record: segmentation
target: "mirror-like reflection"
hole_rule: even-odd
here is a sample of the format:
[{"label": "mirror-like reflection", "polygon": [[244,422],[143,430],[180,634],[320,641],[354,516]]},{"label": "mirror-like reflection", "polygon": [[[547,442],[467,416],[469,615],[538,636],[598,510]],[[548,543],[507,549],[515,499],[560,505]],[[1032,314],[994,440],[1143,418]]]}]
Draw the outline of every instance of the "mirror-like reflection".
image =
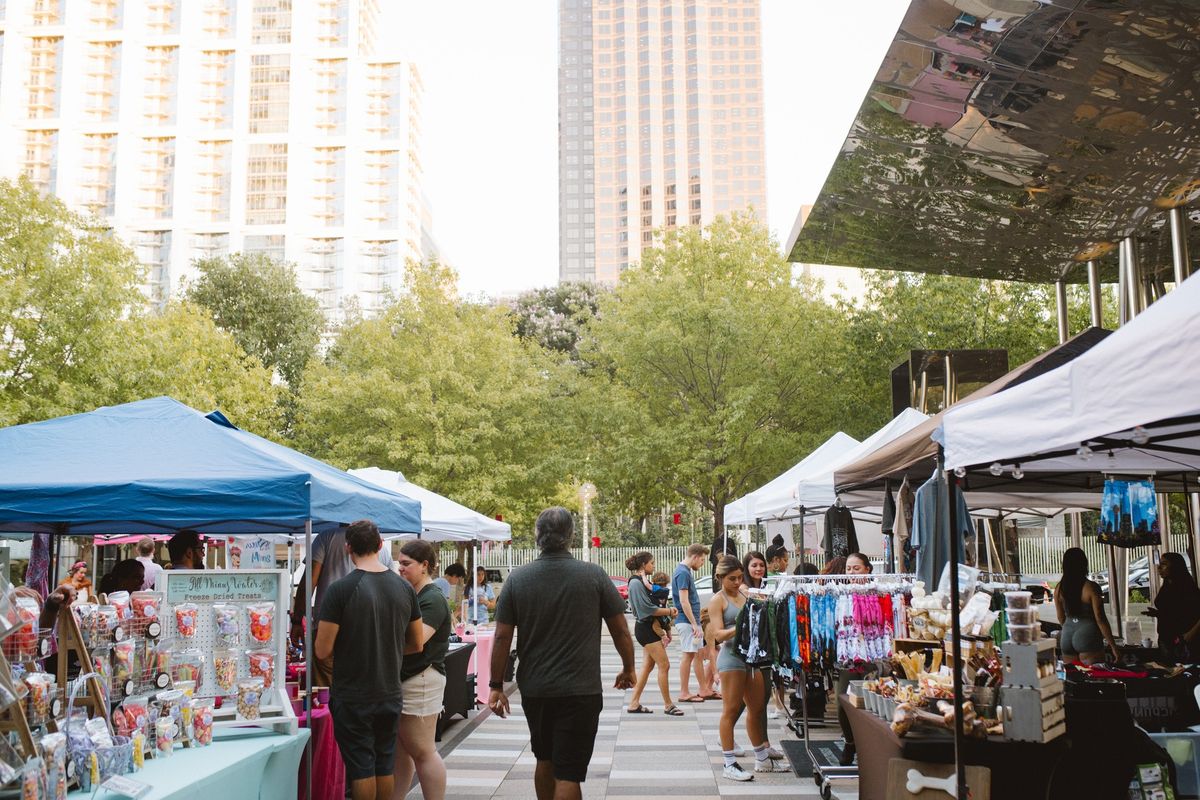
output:
[{"label": "mirror-like reflection", "polygon": [[[1144,271],[1166,275],[1171,269],[1170,238],[1163,209],[1200,199],[1200,3],[1193,0],[1056,0],[913,0],[815,205],[790,254],[792,261],[945,273],[1036,281],[1087,280],[1081,261],[1101,257],[1105,280],[1115,280],[1116,266],[1110,243],[1126,235],[1138,236]],[[1193,226],[1191,254],[1200,257],[1200,226]]]}]

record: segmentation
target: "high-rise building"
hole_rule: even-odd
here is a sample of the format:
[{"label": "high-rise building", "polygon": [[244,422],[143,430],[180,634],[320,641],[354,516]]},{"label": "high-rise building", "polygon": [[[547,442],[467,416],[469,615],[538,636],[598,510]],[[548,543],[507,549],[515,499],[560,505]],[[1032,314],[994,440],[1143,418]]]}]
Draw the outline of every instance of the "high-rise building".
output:
[{"label": "high-rise building", "polygon": [[751,208],[766,219],[765,147],[760,0],[559,0],[559,123],[560,281],[616,282],[622,269],[639,260],[642,249],[652,246],[656,230],[708,224],[718,215]]},{"label": "high-rise building", "polygon": [[401,275],[406,258],[422,259],[422,168],[419,153],[422,83],[414,64],[377,53],[379,0],[312,0],[294,11],[291,0],[0,0],[0,153],[0,175],[23,174],[76,209],[96,215],[133,246],[148,270],[148,296],[160,303],[179,287],[193,259],[239,251],[261,251],[296,263],[301,284],[331,316],[351,297],[366,314],[376,310]]}]

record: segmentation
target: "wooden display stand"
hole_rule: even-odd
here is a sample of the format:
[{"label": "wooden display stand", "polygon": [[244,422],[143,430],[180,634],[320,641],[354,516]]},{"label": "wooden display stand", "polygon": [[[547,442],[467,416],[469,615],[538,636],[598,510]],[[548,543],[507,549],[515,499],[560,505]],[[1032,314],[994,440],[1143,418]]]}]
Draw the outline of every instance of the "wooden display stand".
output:
[{"label": "wooden display stand", "polygon": [[[38,755],[25,711],[23,702],[19,698],[0,711],[0,734],[16,733],[21,756],[26,759],[32,758]],[[11,667],[6,657],[0,654],[0,682],[11,694],[14,698],[18,697],[11,671]]]},{"label": "wooden display stand", "polygon": [[[95,667],[91,655],[80,630],[77,618],[70,607],[64,605],[59,613],[58,624],[58,644],[57,685],[60,690],[66,690],[68,686],[68,655],[73,653],[76,657],[81,675],[93,672]],[[111,725],[107,696],[107,687],[103,687],[98,678],[92,677],[86,680],[86,691],[76,697],[76,704],[86,707],[89,711],[89,718],[102,717]],[[54,714],[50,723],[51,730],[59,730],[56,720],[60,714]],[[67,711],[65,704],[60,713],[64,716]]]}]

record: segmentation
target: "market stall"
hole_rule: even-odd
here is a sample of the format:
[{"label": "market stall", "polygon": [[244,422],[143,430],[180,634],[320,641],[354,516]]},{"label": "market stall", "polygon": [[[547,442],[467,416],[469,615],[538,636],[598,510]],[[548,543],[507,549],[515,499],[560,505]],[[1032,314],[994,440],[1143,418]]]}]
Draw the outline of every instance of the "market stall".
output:
[{"label": "market stall", "polygon": [[[214,786],[241,768],[268,772],[277,791],[294,797],[297,762],[308,733],[298,731],[293,703],[284,692],[286,620],[290,582],[284,570],[198,571],[168,571],[161,591],[108,596],[107,603],[65,612],[57,624],[59,646],[96,674],[63,680],[75,690],[65,709],[53,704],[42,727],[32,726],[36,734],[67,726],[78,693],[90,713],[86,728],[103,768],[87,770],[72,747],[67,763],[104,778],[127,772],[148,758],[169,756],[178,744],[192,744]],[[0,465],[0,529],[51,535],[161,533],[190,529],[210,534],[304,535],[310,545],[312,533],[368,517],[389,533],[420,531],[420,504],[237,428],[217,412],[207,416],[168,398],[157,398],[58,419],[0,430],[0,449],[14,456]],[[212,729],[274,728],[275,743],[227,747],[235,742],[221,735],[207,748]],[[137,776],[164,783],[150,787],[157,797],[174,796],[186,786],[166,779],[168,772],[154,765]],[[107,686],[107,696],[98,701],[96,685]],[[268,751],[280,754],[281,761],[263,758]],[[44,735],[33,744],[44,752]],[[119,704],[108,717],[109,702]]]}]

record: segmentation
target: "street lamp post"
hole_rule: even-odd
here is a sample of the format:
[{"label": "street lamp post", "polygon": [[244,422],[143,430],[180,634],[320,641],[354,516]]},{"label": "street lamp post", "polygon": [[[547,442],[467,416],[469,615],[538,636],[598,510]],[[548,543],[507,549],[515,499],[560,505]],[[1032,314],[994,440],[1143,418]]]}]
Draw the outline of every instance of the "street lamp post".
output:
[{"label": "street lamp post", "polygon": [[579,490],[582,507],[582,524],[584,561],[590,561],[590,542],[588,530],[588,517],[590,506],[590,501],[597,495],[597,488],[588,481],[581,485]]}]

